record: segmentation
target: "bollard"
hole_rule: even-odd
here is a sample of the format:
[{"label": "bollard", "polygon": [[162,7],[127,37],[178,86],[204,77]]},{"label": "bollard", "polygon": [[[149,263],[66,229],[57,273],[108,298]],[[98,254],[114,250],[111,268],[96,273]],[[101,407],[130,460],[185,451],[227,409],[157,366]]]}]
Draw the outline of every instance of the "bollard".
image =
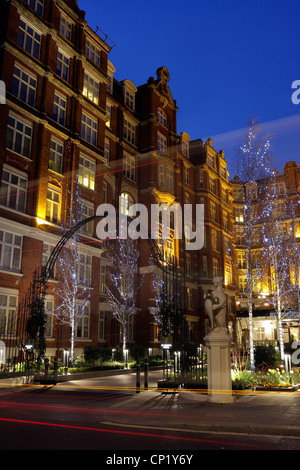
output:
[{"label": "bollard", "polygon": [[136,393],[140,393],[140,365],[139,361],[137,361],[136,370]]},{"label": "bollard", "polygon": [[149,365],[147,360],[146,358],[144,365],[144,388],[147,389],[148,387],[148,381]]}]

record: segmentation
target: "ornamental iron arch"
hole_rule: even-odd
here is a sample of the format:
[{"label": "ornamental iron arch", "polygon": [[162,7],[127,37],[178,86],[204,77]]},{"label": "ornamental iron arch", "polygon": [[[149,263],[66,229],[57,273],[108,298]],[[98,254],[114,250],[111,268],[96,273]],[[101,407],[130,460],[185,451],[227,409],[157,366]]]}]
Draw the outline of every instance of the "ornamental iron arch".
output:
[{"label": "ornamental iron arch", "polygon": [[[16,314],[8,321],[5,320],[4,325],[0,325],[0,341],[4,343],[6,351],[6,358],[7,364],[0,364],[0,371],[6,369],[8,364],[10,370],[15,371],[20,367],[28,362],[33,357],[32,352],[33,350],[37,351],[37,361],[41,360],[44,355],[46,349],[45,336],[45,325],[46,317],[44,304],[47,290],[47,283],[53,275],[55,264],[62,250],[70,238],[83,226],[95,220],[103,217],[103,215],[95,215],[88,218],[81,220],[63,234],[61,238],[52,251],[46,265],[35,270],[31,284],[23,299],[19,304]],[[183,278],[182,274],[178,274],[178,265],[173,259],[172,262],[166,262],[163,255],[156,241],[149,234],[147,239],[154,262],[161,270],[165,281],[172,283],[177,286],[178,279],[182,282]],[[129,216],[126,220],[131,220]]]}]

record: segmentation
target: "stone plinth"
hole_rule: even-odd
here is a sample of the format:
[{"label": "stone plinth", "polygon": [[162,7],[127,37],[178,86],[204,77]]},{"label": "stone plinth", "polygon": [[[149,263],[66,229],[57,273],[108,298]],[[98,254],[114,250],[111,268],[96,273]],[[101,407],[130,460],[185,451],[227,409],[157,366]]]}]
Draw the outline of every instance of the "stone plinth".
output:
[{"label": "stone plinth", "polygon": [[204,338],[204,340],[207,346],[207,368],[208,390],[208,401],[218,403],[233,403],[232,388],[231,370],[230,349],[231,340],[226,328],[217,328]]}]

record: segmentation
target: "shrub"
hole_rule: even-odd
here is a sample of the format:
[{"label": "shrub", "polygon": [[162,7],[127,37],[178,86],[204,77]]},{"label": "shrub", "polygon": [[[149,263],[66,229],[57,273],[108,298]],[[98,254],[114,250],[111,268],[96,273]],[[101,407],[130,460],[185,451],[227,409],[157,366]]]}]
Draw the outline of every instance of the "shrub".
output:
[{"label": "shrub", "polygon": [[260,370],[261,369],[271,368],[275,368],[280,365],[280,354],[275,348],[275,347],[268,345],[259,345],[255,347],[255,361],[256,369]]}]

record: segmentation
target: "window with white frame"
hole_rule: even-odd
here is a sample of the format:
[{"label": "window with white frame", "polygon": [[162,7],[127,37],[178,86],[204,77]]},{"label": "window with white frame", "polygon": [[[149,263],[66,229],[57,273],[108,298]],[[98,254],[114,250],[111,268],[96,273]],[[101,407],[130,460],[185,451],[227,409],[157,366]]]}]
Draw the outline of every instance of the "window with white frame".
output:
[{"label": "window with white frame", "polygon": [[54,304],[54,300],[52,296],[47,296],[45,300],[45,313],[46,317],[45,328],[45,337],[52,337],[53,320]]},{"label": "window with white frame", "polygon": [[78,300],[77,302],[76,309],[77,313],[76,315],[77,319],[77,323],[76,336],[78,338],[86,338],[85,339],[89,337],[89,333],[90,313],[90,306],[89,302],[82,302]]},{"label": "window with white frame", "polygon": [[52,185],[48,185],[47,194],[46,215],[46,219],[52,223],[57,224],[59,223],[60,219],[60,212],[61,196],[61,192],[60,188],[57,187]]},{"label": "window with white frame", "polygon": [[58,50],[57,59],[57,66],[56,71],[57,75],[65,81],[68,81],[69,75],[70,63],[70,59],[65,53],[60,50]]},{"label": "window with white frame", "polygon": [[99,81],[92,76],[86,72],[84,74],[83,95],[89,99],[91,101],[96,104],[98,104],[99,100],[99,87],[100,89]]},{"label": "window with white frame", "polygon": [[173,187],[173,170],[171,168],[167,167],[166,168],[166,184],[167,188],[171,190]]},{"label": "window with white frame", "polygon": [[219,260],[217,258],[213,258],[213,278],[219,276]]},{"label": "window with white frame", "polygon": [[227,263],[226,262],[225,269],[225,285],[230,285],[232,282],[232,269],[231,264]]},{"label": "window with white frame", "polygon": [[105,336],[105,311],[101,310],[100,309],[99,316],[99,322],[98,339],[100,340],[104,340]]},{"label": "window with white frame", "polygon": [[134,145],[136,144],[136,125],[126,119],[124,119],[124,138],[129,142]]},{"label": "window with white frame", "polygon": [[207,161],[208,165],[209,165],[213,168],[215,168],[215,160],[214,156],[213,156],[209,154],[207,156]]},{"label": "window with white frame", "polygon": [[39,59],[40,54],[41,42],[42,37],[40,33],[35,30],[31,25],[21,18],[19,24],[18,39],[17,41],[19,46],[23,48],[27,52],[35,58]]},{"label": "window with white frame", "polygon": [[0,230],[0,268],[14,271],[18,272],[20,271],[21,259],[22,237],[16,234],[2,230]]},{"label": "window with white frame", "polygon": [[49,169],[61,174],[63,169],[63,154],[64,146],[62,141],[56,138],[52,137],[51,138],[50,148],[49,165]]},{"label": "window with white frame", "polygon": [[60,34],[66,38],[67,40],[71,41],[72,35],[72,22],[64,16],[62,14],[60,18],[60,23],[59,30]]},{"label": "window with white frame", "polygon": [[101,53],[101,49],[98,47],[88,39],[86,39],[86,43],[85,54],[93,63],[99,67],[100,65]]},{"label": "window with white frame", "polygon": [[65,122],[66,112],[67,101],[65,97],[55,92],[54,96],[53,113],[53,119],[59,124],[63,126],[64,126]]},{"label": "window with white frame", "polygon": [[238,222],[244,222],[244,209],[241,207],[237,207],[234,209],[235,221]]},{"label": "window with white frame", "polygon": [[90,286],[91,284],[92,263],[92,257],[89,255],[83,254],[79,254],[78,267],[78,275],[79,283],[82,285],[86,286]]},{"label": "window with white frame", "polygon": [[0,334],[4,336],[7,335],[11,335],[15,334],[16,330],[17,309],[18,301],[18,292],[12,289],[0,289]]},{"label": "window with white frame", "polygon": [[210,192],[213,192],[211,193],[216,194],[216,181],[213,177],[209,176],[209,188]]},{"label": "window with white frame", "polygon": [[135,107],[135,94],[130,91],[126,89],[125,90],[124,94],[125,106],[127,107],[132,111],[134,111]]},{"label": "window with white frame", "polygon": [[[94,204],[88,201],[82,200],[80,202],[80,213],[81,219],[86,219],[92,217],[94,214]],[[95,222],[91,221],[82,226],[80,230],[80,231],[83,235],[92,236],[93,236],[94,230],[94,223]]]},{"label": "window with white frame", "polygon": [[31,123],[20,118],[13,114],[10,114],[8,118],[7,130],[6,147],[11,150],[25,157],[30,158],[31,152],[32,139],[33,127]]},{"label": "window with white frame", "polygon": [[81,128],[81,137],[88,142],[93,145],[97,145],[97,135],[98,127],[97,120],[92,117],[84,112],[82,113]]},{"label": "window with white frame", "polygon": [[187,140],[182,140],[181,147],[182,154],[187,157],[189,156],[189,142],[185,141]]},{"label": "window with white frame", "polygon": [[159,152],[167,152],[167,139],[162,134],[158,133],[157,136],[157,148]]},{"label": "window with white frame", "polygon": [[22,101],[33,107],[35,103],[37,80],[36,76],[28,72],[28,71],[18,64],[15,64],[14,69],[13,75],[12,94],[14,95]]},{"label": "window with white frame", "polygon": [[43,15],[44,5],[44,0],[25,0],[26,3],[41,16]]},{"label": "window with white frame", "polygon": [[135,181],[135,158],[132,156],[128,154],[124,154],[123,157],[123,175],[132,180],[133,181]]},{"label": "window with white frame", "polygon": [[184,180],[185,184],[188,184],[189,186],[190,182],[190,167],[186,167],[185,165],[184,170]]},{"label": "window with white frame", "polygon": [[1,184],[0,199],[0,204],[8,208],[16,210],[20,212],[25,212],[26,204],[26,197],[27,191],[28,177],[26,174],[6,165],[3,165],[2,178]]},{"label": "window with white frame", "polygon": [[217,222],[217,208],[215,203],[211,201],[210,204],[211,220],[215,222]]},{"label": "window with white frame", "polygon": [[247,290],[247,276],[239,276],[239,288],[241,292],[246,292]]},{"label": "window with white frame", "polygon": [[94,190],[95,188],[96,165],[95,161],[85,156],[81,155],[80,154],[79,163],[79,169],[78,180],[79,184],[80,184],[90,189]]},{"label": "window with white frame", "polygon": [[223,211],[223,225],[226,230],[229,230],[229,215],[227,211]]},{"label": "window with white frame", "polygon": [[104,156],[106,166],[107,165],[109,165],[110,157],[110,141],[107,139],[105,139]]},{"label": "window with white frame", "polygon": [[160,108],[158,108],[157,111],[157,119],[162,125],[166,127],[167,123],[167,118],[165,112]]}]

